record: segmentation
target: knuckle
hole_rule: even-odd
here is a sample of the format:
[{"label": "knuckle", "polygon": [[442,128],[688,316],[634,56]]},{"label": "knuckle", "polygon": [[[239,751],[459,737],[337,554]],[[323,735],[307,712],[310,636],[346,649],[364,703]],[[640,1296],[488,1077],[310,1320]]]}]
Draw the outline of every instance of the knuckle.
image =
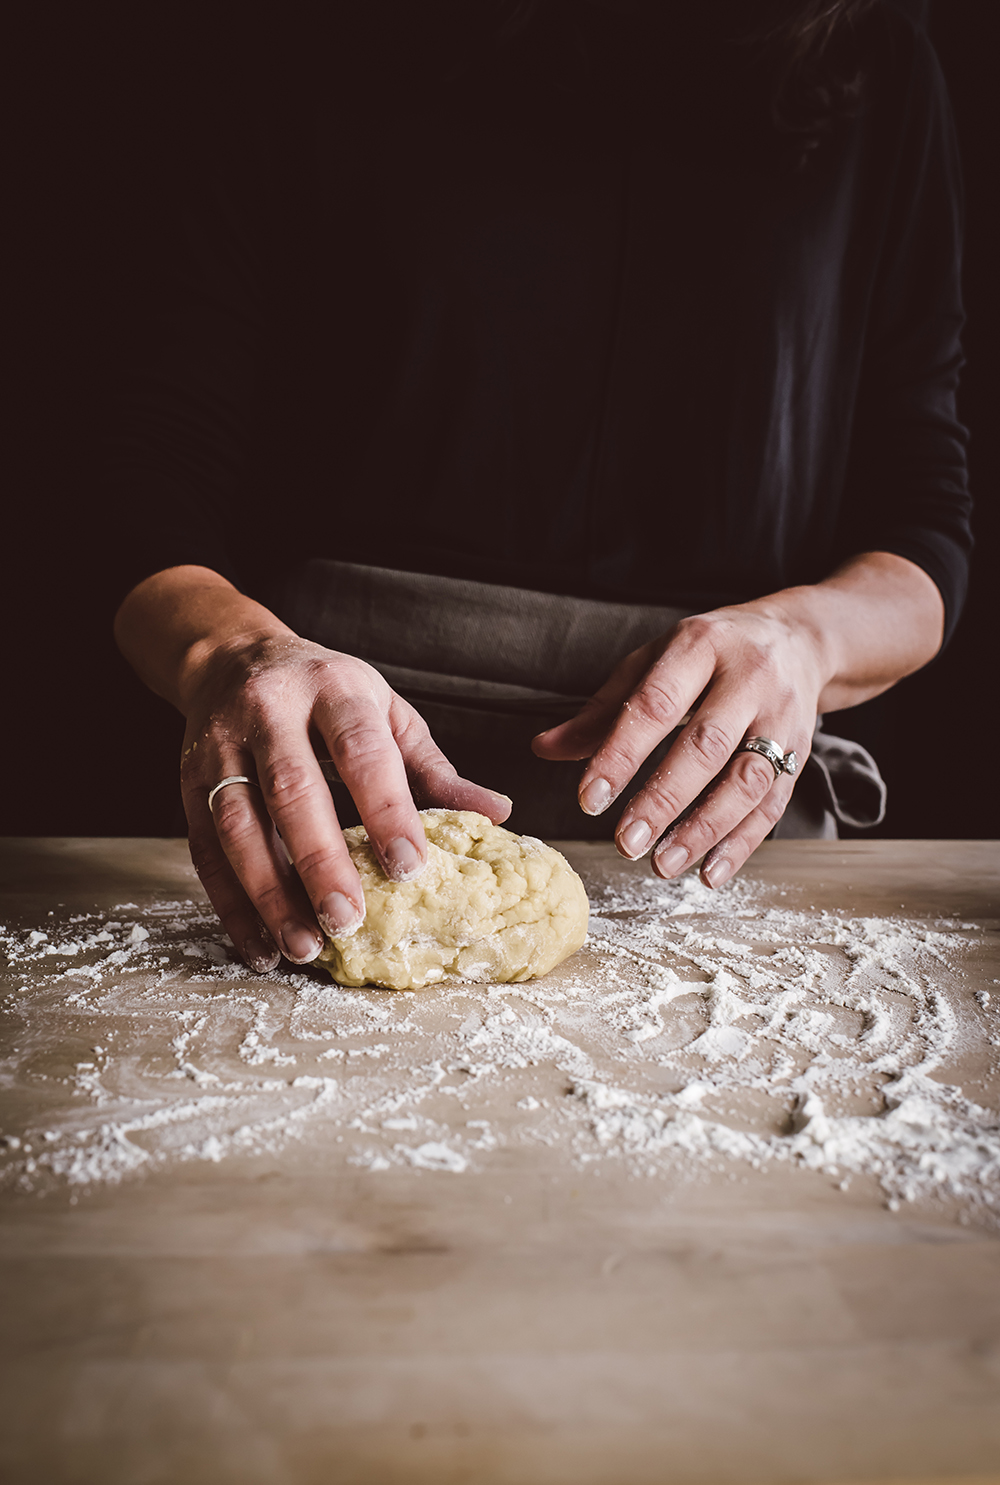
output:
[{"label": "knuckle", "polygon": [[768,669],[772,668],[775,655],[775,646],[772,641],[753,635],[743,637],[743,650],[746,661],[755,669]]},{"label": "knuckle", "polygon": [[286,887],[278,877],[271,877],[270,879],[253,885],[251,896],[255,910],[266,924],[280,923],[287,913],[289,905],[289,894]]},{"label": "knuckle", "polygon": [[[801,704],[801,698],[789,680],[774,666],[769,666],[765,679],[768,706],[778,718],[795,716]],[[787,738],[787,723],[783,729],[780,720],[778,726],[779,733],[784,731]],[[792,744],[786,741],[786,750]]]},{"label": "knuckle", "polygon": [[316,789],[315,772],[305,760],[280,756],[266,761],[260,773],[260,784],[271,809],[281,812],[293,808]]},{"label": "knuckle", "polygon": [[660,779],[654,774],[646,783],[641,792],[641,813],[663,819],[675,819],[683,807],[680,798]]},{"label": "knuckle", "polygon": [[322,695],[324,705],[328,707],[337,726],[341,717],[349,717],[360,711],[377,711],[380,715],[388,709],[394,694],[380,673],[365,661],[347,655],[338,657],[336,661],[317,663],[313,673],[313,691],[316,696]]},{"label": "knuckle", "polygon": [[708,849],[722,838],[726,833],[733,814],[720,805],[720,801],[709,795],[671,835],[676,834],[683,837],[683,843],[693,850],[699,853]]},{"label": "knuckle", "polygon": [[735,742],[730,733],[718,723],[708,720],[700,720],[691,724],[685,735],[685,742],[707,766],[717,772],[733,753]]},{"label": "knuckle", "polygon": [[355,767],[384,759],[388,750],[389,736],[384,728],[374,725],[367,719],[359,719],[341,726],[331,744],[336,762]]},{"label": "knuckle", "polygon": [[344,852],[329,846],[323,846],[301,853],[292,860],[297,873],[302,879],[328,878],[345,866]]},{"label": "knuckle", "polygon": [[708,645],[715,649],[719,647],[733,631],[735,627],[731,619],[721,614],[709,612],[687,616],[678,622],[675,633],[689,644],[699,647]]},{"label": "knuckle", "polygon": [[740,755],[738,766],[733,771],[733,782],[743,795],[755,803],[772,790],[776,781],[772,765],[758,755],[749,753]]},{"label": "knuckle", "polygon": [[625,705],[628,713],[637,713],[639,720],[648,724],[663,734],[672,727],[679,713],[679,707],[677,699],[671,692],[658,682],[650,680],[645,682]]},{"label": "knuckle", "polygon": [[343,663],[344,674],[350,677],[354,686],[359,694],[367,701],[375,694],[380,696],[392,690],[380,672],[372,665],[359,657],[347,656]]},{"label": "knuckle", "polygon": [[689,639],[699,639],[708,633],[712,627],[712,623],[706,615],[702,614],[688,615],[677,622],[675,633]]},{"label": "knuckle", "polygon": [[282,678],[271,669],[263,668],[250,673],[243,682],[241,689],[241,696],[244,706],[252,712],[259,711],[267,711],[283,690],[284,684]]},{"label": "knuckle", "polygon": [[629,752],[621,739],[612,737],[600,749],[600,770],[614,785],[631,777],[641,761],[641,754]]},{"label": "knuckle", "polygon": [[398,746],[412,752],[437,747],[433,743],[428,723],[413,708],[406,706],[393,714],[393,734]]},{"label": "knuckle", "polygon": [[[213,817],[217,836],[227,849],[237,848],[259,828],[259,822],[248,800],[242,800],[233,794],[233,790],[226,790],[217,799]],[[226,794],[234,796],[224,800]]]},{"label": "knuckle", "polygon": [[230,870],[226,858],[220,851],[217,843],[211,848],[206,844],[196,844],[192,842],[189,845],[192,864],[196,874],[215,906],[231,897],[232,888]]}]

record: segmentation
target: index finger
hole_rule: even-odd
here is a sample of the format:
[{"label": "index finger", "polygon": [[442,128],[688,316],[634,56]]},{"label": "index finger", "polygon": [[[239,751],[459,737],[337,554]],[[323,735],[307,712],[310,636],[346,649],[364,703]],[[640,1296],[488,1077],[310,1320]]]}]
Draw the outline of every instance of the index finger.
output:
[{"label": "index finger", "polygon": [[[653,774],[629,802],[617,825],[616,840],[620,850],[632,859],[643,854],[662,831],[674,824],[688,807],[693,804],[719,774],[733,756],[756,709],[744,691],[717,684],[706,701],[677,738]],[[728,794],[741,791],[748,796],[743,812],[756,806],[772,781],[771,766],[752,754],[739,776],[731,780]]]},{"label": "index finger", "polygon": [[679,632],[647,671],[630,695],[625,699],[610,730],[591,757],[580,780],[579,795],[582,808],[589,814],[600,814],[620,795],[642,764],[669,733],[682,723],[711,678],[716,664],[714,655]]},{"label": "index finger", "polygon": [[321,697],[314,713],[314,721],[329,748],[332,761],[354,800],[374,851],[390,880],[407,881],[421,872],[427,857],[426,835],[411,794],[404,760],[390,721],[375,698],[364,693],[332,703]]}]

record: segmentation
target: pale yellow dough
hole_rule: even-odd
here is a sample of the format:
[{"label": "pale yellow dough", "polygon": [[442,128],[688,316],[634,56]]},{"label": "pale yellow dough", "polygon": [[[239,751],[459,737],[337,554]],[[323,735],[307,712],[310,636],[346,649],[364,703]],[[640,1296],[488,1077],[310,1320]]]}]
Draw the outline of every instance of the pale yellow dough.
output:
[{"label": "pale yellow dough", "polygon": [[589,904],[583,884],[561,853],[530,836],[518,836],[476,813],[431,808],[420,813],[428,843],[428,864],[414,880],[402,883],[391,882],[383,873],[361,825],[345,830],[345,837],[362,882],[366,906],[366,920],[353,935],[329,939],[318,959],[336,981],[347,986],[375,985],[398,990],[421,988],[448,979],[504,983],[540,977],[583,945],[587,933]]}]

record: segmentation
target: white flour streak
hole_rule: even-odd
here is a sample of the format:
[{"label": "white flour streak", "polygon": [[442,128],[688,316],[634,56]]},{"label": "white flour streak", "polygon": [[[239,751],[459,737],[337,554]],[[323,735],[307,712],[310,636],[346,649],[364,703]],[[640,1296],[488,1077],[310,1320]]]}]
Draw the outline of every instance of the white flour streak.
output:
[{"label": "white flour streak", "polygon": [[369,1173],[398,1167],[456,1174],[485,1167],[496,1149],[521,1146],[549,1163],[596,1168],[611,1160],[636,1178],[787,1165],[821,1172],[845,1188],[853,1174],[876,1177],[890,1205],[937,1198],[1000,1219],[1000,1116],[950,1080],[957,1058],[973,1050],[988,1074],[1000,1043],[997,995],[968,984],[963,971],[977,924],[834,914],[775,906],[784,893],[739,881],[712,895],[692,876],[670,885],[620,870],[590,884],[593,913],[588,947],[545,980],[521,986],[462,985],[403,994],[342,989],[309,972],[253,977],[231,960],[209,912],[186,900],[69,918],[0,933],[8,961],[6,1019],[19,1028],[0,1069],[8,1105],[21,1111],[0,1139],[0,1181],[39,1191],[58,1181],[85,1188],[184,1161],[281,1154],[292,1140],[326,1148]]}]

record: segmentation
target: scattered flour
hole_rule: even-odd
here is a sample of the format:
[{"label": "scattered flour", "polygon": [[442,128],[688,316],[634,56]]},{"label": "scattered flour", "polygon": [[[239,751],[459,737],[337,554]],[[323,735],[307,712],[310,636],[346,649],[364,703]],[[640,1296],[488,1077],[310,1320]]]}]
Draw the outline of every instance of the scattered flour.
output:
[{"label": "scattered flour", "polygon": [[481,1168],[498,1147],[549,1147],[566,1166],[597,1168],[614,1160],[636,1178],[679,1173],[687,1178],[786,1164],[821,1172],[845,1189],[853,1175],[875,1176],[889,1205],[936,1198],[1000,1222],[1000,1115],[946,1079],[958,1058],[971,1051],[995,1075],[1000,1013],[988,990],[971,988],[963,967],[983,925],[896,917],[856,917],[774,905],[787,894],[740,880],[713,895],[691,876],[666,884],[621,870],[588,883],[593,908],[588,946],[546,979],[521,986],[470,985],[405,993],[344,989],[309,971],[252,977],[232,958],[209,911],[192,901],[120,905],[108,919],[93,913],[0,932],[7,960],[5,1020],[17,1029],[0,1066],[1,1084],[23,1115],[0,1138],[0,1183],[41,1191],[56,1181],[89,1188],[177,1162],[278,1154],[294,1140],[334,1145],[353,1166],[375,1173],[397,1167],[456,1174]]}]

